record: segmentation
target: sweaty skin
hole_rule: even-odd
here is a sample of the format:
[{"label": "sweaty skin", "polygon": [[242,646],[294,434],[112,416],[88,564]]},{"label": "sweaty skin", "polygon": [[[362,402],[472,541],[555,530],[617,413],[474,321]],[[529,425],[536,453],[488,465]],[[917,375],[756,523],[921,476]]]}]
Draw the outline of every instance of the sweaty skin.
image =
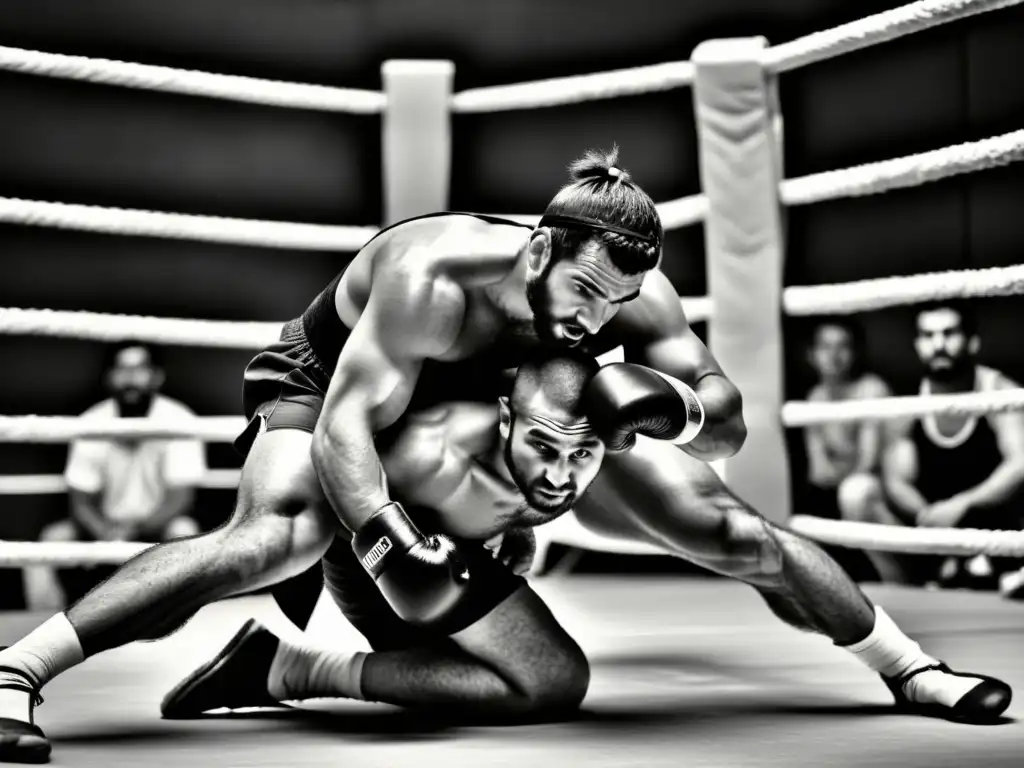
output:
[{"label": "sweaty skin", "polygon": [[497,406],[472,403],[452,403],[415,413],[405,419],[398,437],[379,453],[393,496],[409,507],[423,507],[433,510],[437,516],[438,529],[450,535],[477,540],[486,540],[504,532],[510,527],[524,525],[532,510],[500,460]]},{"label": "sweaty skin", "polygon": [[[354,531],[390,500],[372,437],[402,418],[415,392],[440,400],[445,390],[443,373],[437,378],[421,378],[427,361],[453,364],[478,361],[489,369],[512,369],[539,344],[525,290],[526,266],[542,270],[544,238],[517,226],[496,224],[462,216],[443,216],[409,222],[381,235],[357,255],[338,284],[335,302],[339,317],[353,331],[340,356],[327,393],[312,452],[326,494],[345,526]],[[560,282],[588,300],[591,311],[580,322],[596,332],[579,342],[580,349],[595,357],[622,344],[627,361],[643,364],[691,384],[704,404],[707,419],[700,437],[681,449],[705,461],[733,454],[744,438],[739,394],[685,320],[675,289],[659,270],[632,276],[621,275],[600,252],[553,266]],[[554,330],[555,341],[571,344],[575,331],[564,328]],[[479,392],[481,399],[492,402],[499,392]]]}]

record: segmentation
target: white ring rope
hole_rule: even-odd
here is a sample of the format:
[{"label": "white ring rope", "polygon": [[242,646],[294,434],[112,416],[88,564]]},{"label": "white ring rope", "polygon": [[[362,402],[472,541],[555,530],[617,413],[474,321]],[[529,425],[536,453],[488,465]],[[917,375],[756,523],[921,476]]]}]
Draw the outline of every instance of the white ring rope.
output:
[{"label": "white ring rope", "polygon": [[[708,200],[705,194],[696,194],[661,203],[656,203],[656,207],[663,227],[666,231],[678,229],[702,222],[706,217],[708,209]],[[536,226],[542,216],[538,214],[496,214],[502,218],[531,226]]]},{"label": "white ring rope", "polygon": [[[378,232],[377,228],[318,225],[190,215],[5,198],[0,198],[0,222],[81,230],[120,235],[161,237],[237,244],[257,247],[339,251],[356,251]],[[899,158],[780,181],[780,199],[784,204],[793,206],[849,197],[877,194],[895,189],[916,186],[957,175],[999,167],[1024,159],[1024,129],[999,136]],[[665,230],[677,229],[704,221],[708,207],[706,195],[698,194],[658,204]],[[538,215],[508,214],[506,218],[528,224],[538,221]]]},{"label": "white ring rope", "polygon": [[[259,350],[278,340],[283,323],[197,320],[40,309],[0,308],[0,335],[34,335],[95,340],[110,342],[129,340],[169,345]],[[690,322],[699,322],[709,319],[712,311],[711,301],[706,297],[682,297],[681,302]]]},{"label": "white ring rope", "polygon": [[983,13],[1020,4],[1023,0],[922,0],[849,23],[774,46],[766,50],[763,63],[770,72],[780,73],[849,53],[943,24]]},{"label": "white ring rope", "polygon": [[[0,495],[46,495],[61,494],[67,492],[67,485],[62,475],[28,474],[24,475],[0,475]],[[212,469],[206,471],[198,484],[198,487],[212,489],[237,489],[241,471],[237,469]]]},{"label": "white ring rope", "polygon": [[232,442],[246,426],[246,420],[239,416],[197,417],[172,421],[160,419],[141,418],[96,419],[77,417],[28,415],[24,416],[0,416],[0,443],[63,443],[82,438],[110,439],[139,438],[171,439],[176,438],[197,438],[206,442]]},{"label": "white ring rope", "polygon": [[555,78],[509,85],[484,87],[466,90],[452,95],[450,105],[454,113],[477,113],[539,108],[570,104],[591,100],[614,98],[667,90],[690,85],[693,79],[694,67],[688,60],[586,75]]},{"label": "white ring rope", "polygon": [[792,316],[807,316],[825,314],[848,314],[938,300],[1019,295],[1024,293],[1024,265],[971,270],[961,270],[855,281],[845,283],[813,286],[789,286],[783,290],[783,306],[786,313]]},{"label": "white ring rope", "polygon": [[788,527],[795,532],[820,542],[844,547],[901,553],[969,556],[979,554],[1002,557],[1019,557],[1024,555],[1024,532],[947,528],[916,528],[823,519],[811,516],[795,515],[788,522]]},{"label": "white ring rope", "polygon": [[149,543],[129,542],[29,542],[0,540],[0,567],[6,567],[42,564],[58,567],[65,567],[81,565],[119,565],[141,552],[155,545]]},{"label": "white ring rope", "polygon": [[361,114],[378,114],[386,108],[386,95],[380,92],[313,85],[218,74],[119,61],[58,54],[0,46],[0,68],[23,74],[69,79],[132,88],[168,92],[288,108]]},{"label": "white ring rope", "polygon": [[791,401],[784,404],[781,411],[781,422],[788,427],[804,427],[817,424],[901,419],[939,413],[954,415],[985,415],[1024,410],[1024,388],[1009,389],[955,394],[904,396],[830,402]]},{"label": "white ring rope", "polygon": [[356,251],[378,232],[380,228],[320,225],[193,215],[28,200],[0,197],[0,222],[33,226],[42,226],[128,236],[143,236],[204,241],[258,247],[326,251]]},{"label": "white ring rope", "polygon": [[40,309],[0,308],[0,334],[17,335],[37,335],[95,340],[109,342],[130,340],[165,345],[191,346],[259,350],[278,340],[283,323],[198,320]]},{"label": "white ring rope", "polygon": [[999,167],[1024,159],[1024,129],[974,142],[968,142],[918,154],[785,180],[780,183],[780,198],[783,204],[790,206],[805,205],[829,200],[878,194],[894,189],[917,186],[957,175]]}]

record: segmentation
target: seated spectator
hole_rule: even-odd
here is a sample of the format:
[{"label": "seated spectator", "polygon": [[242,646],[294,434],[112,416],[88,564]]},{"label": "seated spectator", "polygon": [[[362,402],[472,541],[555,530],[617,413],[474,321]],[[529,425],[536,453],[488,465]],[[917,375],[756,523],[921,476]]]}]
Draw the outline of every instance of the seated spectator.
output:
[{"label": "seated spectator", "polygon": [[[839,518],[838,491],[841,483],[851,475],[874,473],[878,472],[884,438],[884,425],[874,422],[815,424],[804,429],[804,434],[808,463],[807,487],[801,513],[835,519]],[[808,354],[808,362],[819,380],[808,395],[808,400],[815,402],[837,402],[890,396],[890,389],[880,377],[863,369],[864,346],[862,329],[851,317],[826,317],[817,323]]]},{"label": "seated spectator", "polygon": [[[195,490],[206,470],[204,444],[198,439],[126,439],[82,439],[71,442],[64,476],[69,495],[70,517],[45,527],[39,539],[49,542],[86,541],[129,541],[160,542],[196,534],[200,528],[189,514],[193,506]],[[87,409],[80,417],[86,420],[109,421],[118,418],[151,418],[181,423],[196,417],[188,407],[159,393],[166,377],[149,345],[127,342],[113,348],[104,381],[112,396]],[[31,566],[25,572],[27,602],[30,608],[52,608],[67,605],[97,582],[105,569],[76,569],[59,580],[50,566]]]},{"label": "seated spectator", "polygon": [[[1021,525],[1021,493],[1024,488],[1024,412],[1010,412],[978,417],[949,414],[929,415],[906,424],[885,451],[882,482],[875,475],[859,474],[848,477],[840,488],[840,506],[844,519],[896,525],[951,528],[1019,529]],[[920,306],[916,316],[915,350],[924,369],[919,392],[924,395],[1016,388],[1020,385],[999,371],[978,363],[979,339],[970,306],[949,302]],[[1009,574],[1015,562],[982,556],[966,559],[871,552],[867,553],[883,581],[913,584],[935,582],[952,586],[994,586],[1001,571]]]}]

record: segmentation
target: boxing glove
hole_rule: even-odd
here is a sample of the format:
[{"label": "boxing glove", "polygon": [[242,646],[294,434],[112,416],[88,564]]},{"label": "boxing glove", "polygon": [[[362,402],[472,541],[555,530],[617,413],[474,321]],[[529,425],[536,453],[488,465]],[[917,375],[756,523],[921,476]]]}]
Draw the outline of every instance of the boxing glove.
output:
[{"label": "boxing glove", "polygon": [[635,444],[636,434],[684,445],[698,435],[704,423],[704,409],[695,392],[683,382],[643,366],[627,363],[613,363],[602,367],[587,384],[583,397],[584,410],[595,432],[609,450],[618,451],[630,448]]},{"label": "boxing glove", "polygon": [[400,504],[392,502],[378,510],[353,536],[352,547],[366,572],[373,578],[382,594],[398,616],[413,624],[428,625],[441,623],[457,609],[461,601],[468,598],[470,577],[468,568],[451,539],[441,535],[425,536],[414,525]]}]

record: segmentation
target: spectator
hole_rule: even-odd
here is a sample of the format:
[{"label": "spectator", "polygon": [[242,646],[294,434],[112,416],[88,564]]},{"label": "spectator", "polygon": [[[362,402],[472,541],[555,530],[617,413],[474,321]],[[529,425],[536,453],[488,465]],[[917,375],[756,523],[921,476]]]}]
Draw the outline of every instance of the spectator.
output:
[{"label": "spectator", "polygon": [[[204,443],[195,439],[128,439],[83,439],[72,442],[64,475],[69,494],[70,517],[47,526],[39,537],[46,542],[87,541],[134,541],[161,542],[198,533],[200,528],[190,514],[196,488],[205,471]],[[153,349],[144,344],[129,342],[112,348],[104,382],[112,396],[87,409],[80,418],[105,422],[117,418],[151,418],[179,423],[196,417],[188,407],[159,393],[166,378]],[[65,573],[59,581],[53,569],[43,566],[26,568],[26,595],[29,608],[60,607],[76,598],[69,593],[83,594],[92,585],[75,581],[94,582],[105,574],[91,568],[92,573]]]},{"label": "spectator", "polygon": [[[838,491],[841,483],[851,475],[869,474],[878,472],[884,438],[884,425],[875,422],[831,423],[806,427],[804,433],[808,464],[807,485],[803,513],[835,519],[839,518]],[[815,402],[833,402],[890,396],[890,389],[880,377],[864,370],[864,342],[862,328],[851,318],[839,316],[820,319],[816,325],[808,355],[808,361],[818,380],[808,395],[808,400]]]},{"label": "spectator", "polygon": [[[858,474],[847,478],[840,490],[840,505],[844,519],[896,525],[953,528],[1019,529],[1022,518],[1018,503],[1024,483],[1024,413],[1012,412],[979,417],[950,414],[929,415],[905,424],[884,454],[882,483],[874,475]],[[964,304],[948,302],[921,306],[917,312],[915,348],[924,372],[919,388],[922,395],[1018,388],[1018,384],[1002,373],[977,361],[980,342],[971,308]],[[959,559],[872,552],[868,554],[883,581],[918,584],[936,581],[949,585],[978,584],[977,578],[994,585],[999,569],[1008,567],[1012,561],[995,561],[981,555],[962,563]]]}]

